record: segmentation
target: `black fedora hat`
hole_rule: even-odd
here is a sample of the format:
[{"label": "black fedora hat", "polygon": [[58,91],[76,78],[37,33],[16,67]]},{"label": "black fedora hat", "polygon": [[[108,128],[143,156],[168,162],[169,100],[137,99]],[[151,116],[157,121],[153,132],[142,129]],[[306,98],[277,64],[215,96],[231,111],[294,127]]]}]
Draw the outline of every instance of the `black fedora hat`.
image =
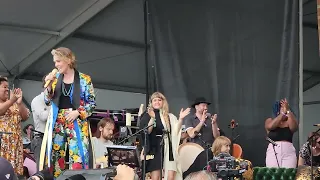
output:
[{"label": "black fedora hat", "polygon": [[211,103],[207,101],[204,97],[200,97],[196,98],[195,102],[191,105],[194,109],[195,105],[200,105],[198,104],[204,103],[208,105],[212,104]]}]

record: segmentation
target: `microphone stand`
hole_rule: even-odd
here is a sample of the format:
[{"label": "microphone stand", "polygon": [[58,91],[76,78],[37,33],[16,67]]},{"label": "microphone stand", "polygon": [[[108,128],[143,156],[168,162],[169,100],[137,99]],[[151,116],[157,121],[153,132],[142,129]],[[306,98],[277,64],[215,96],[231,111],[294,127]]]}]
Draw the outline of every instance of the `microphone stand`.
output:
[{"label": "microphone stand", "polygon": [[272,145],[275,157],[277,162],[278,168],[280,168],[279,162],[277,156],[276,149],[275,151],[275,146],[277,146],[277,144],[271,139],[267,136],[266,137],[266,141],[270,142],[268,143]]},{"label": "microphone stand", "polygon": [[208,164],[209,160],[209,154],[210,144],[209,144],[200,137],[202,136],[198,134],[198,137],[200,141],[204,144],[206,153],[206,161]]},{"label": "microphone stand", "polygon": [[316,132],[314,132],[312,136],[309,137],[307,141],[311,144],[310,152],[311,150],[310,155],[311,153],[311,180],[315,179],[314,178],[313,169],[313,154],[312,149],[314,145],[314,138],[317,133],[318,135],[319,130],[320,131],[320,127]]},{"label": "microphone stand", "polygon": [[277,156],[277,154],[275,148],[276,145],[274,144],[272,144],[273,149],[276,159],[278,167],[279,168],[280,168],[279,163]]},{"label": "microphone stand", "polygon": [[142,132],[144,133],[144,147],[143,145],[144,151],[144,159],[143,163],[142,176],[142,180],[145,180],[146,171],[145,173],[146,167],[146,152],[145,152],[147,148],[147,137],[148,133],[147,129],[152,126],[154,126],[154,122],[153,124],[147,126],[141,129],[135,133],[131,135],[129,135],[129,136],[118,143],[116,144],[120,144],[124,142],[130,138],[137,135]]}]

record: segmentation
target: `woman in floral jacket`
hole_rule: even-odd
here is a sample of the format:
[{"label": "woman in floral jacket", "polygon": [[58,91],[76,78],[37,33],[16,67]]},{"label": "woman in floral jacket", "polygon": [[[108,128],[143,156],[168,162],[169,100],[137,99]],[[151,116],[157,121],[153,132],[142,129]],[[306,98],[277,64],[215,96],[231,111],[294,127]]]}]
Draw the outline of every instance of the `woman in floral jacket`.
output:
[{"label": "woman in floral jacket", "polygon": [[[53,170],[54,177],[58,177],[62,171],[68,168],[66,161],[68,161],[69,169],[88,169],[89,163],[89,155],[88,151],[89,147],[88,126],[87,117],[90,116],[96,105],[94,91],[90,76],[77,71],[75,68],[75,57],[71,50],[67,48],[60,47],[60,48],[52,50],[52,53],[55,65],[58,70],[58,73],[51,73],[44,79],[51,82],[45,90],[45,99],[46,103],[50,103],[52,108],[48,120],[47,158],[48,160],[48,167]],[[67,155],[69,159],[64,159]]]}]

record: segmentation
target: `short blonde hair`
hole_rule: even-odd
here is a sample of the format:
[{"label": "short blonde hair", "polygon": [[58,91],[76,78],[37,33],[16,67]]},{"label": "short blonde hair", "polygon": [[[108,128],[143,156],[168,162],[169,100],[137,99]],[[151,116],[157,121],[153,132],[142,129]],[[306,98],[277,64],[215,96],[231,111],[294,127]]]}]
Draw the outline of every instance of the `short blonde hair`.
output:
[{"label": "short blonde hair", "polygon": [[70,65],[69,63],[70,68],[74,69],[75,67],[76,69],[76,61],[74,53],[68,48],[64,47],[60,47],[56,49],[53,49],[51,52],[51,53],[53,56],[57,56],[63,58],[63,60],[67,61],[70,60]]},{"label": "short blonde hair", "polygon": [[220,136],[216,138],[213,143],[212,147],[212,151],[214,156],[219,155],[217,154],[221,153],[221,150],[222,146],[227,145],[231,145],[231,143],[230,139],[224,136]]}]

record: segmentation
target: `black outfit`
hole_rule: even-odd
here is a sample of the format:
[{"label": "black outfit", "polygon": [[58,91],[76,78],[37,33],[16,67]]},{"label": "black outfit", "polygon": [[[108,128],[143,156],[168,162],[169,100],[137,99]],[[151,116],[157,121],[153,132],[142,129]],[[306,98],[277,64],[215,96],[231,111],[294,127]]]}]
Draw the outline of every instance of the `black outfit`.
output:
[{"label": "black outfit", "polygon": [[282,128],[278,127],[272,130],[268,133],[268,137],[274,141],[287,141],[292,143],[293,136],[293,132],[291,131],[289,127]]},{"label": "black outfit", "polygon": [[[183,173],[183,179],[191,173],[200,171],[204,170],[204,169],[207,164],[206,158],[207,159],[206,151],[205,150],[201,152],[196,158],[193,163],[189,168],[188,170]],[[209,160],[213,159],[213,154],[211,153],[209,153]]]},{"label": "black outfit", "polygon": [[[61,93],[59,101],[59,109],[66,109],[73,108],[72,101],[71,103],[70,96],[66,96],[62,93]],[[63,83],[65,88],[67,91],[70,90],[72,84],[69,84]]]},{"label": "black outfit", "polygon": [[[147,147],[145,150],[146,155],[152,155],[155,157],[152,159],[150,159],[146,161],[146,172],[149,172],[162,169],[161,164],[161,145],[160,145],[162,138],[164,127],[161,120],[159,111],[155,110],[154,112],[155,112],[156,125],[153,129],[151,133],[147,135]],[[148,113],[144,113],[141,118],[140,129],[141,129],[147,126],[151,118]],[[171,144],[170,142],[169,146],[169,155],[170,155],[169,159],[173,161],[173,156]],[[142,135],[141,141],[142,147],[144,144],[144,137],[143,139],[144,134],[142,132],[141,137]],[[164,151],[163,153],[164,146],[164,142],[166,141],[163,141],[162,150],[162,158],[164,155]],[[168,137],[170,136],[169,134]],[[169,140],[170,141],[170,137]]]}]

